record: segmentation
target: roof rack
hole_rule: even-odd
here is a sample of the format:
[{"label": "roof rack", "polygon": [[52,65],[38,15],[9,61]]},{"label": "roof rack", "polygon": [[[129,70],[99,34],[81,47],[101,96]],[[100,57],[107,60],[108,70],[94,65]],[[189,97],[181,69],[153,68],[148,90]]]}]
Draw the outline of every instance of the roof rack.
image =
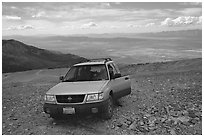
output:
[{"label": "roof rack", "polygon": [[93,61],[105,61],[105,63],[109,61],[113,61],[112,60],[111,58],[97,58],[95,59],[88,59],[87,63],[88,62]]}]

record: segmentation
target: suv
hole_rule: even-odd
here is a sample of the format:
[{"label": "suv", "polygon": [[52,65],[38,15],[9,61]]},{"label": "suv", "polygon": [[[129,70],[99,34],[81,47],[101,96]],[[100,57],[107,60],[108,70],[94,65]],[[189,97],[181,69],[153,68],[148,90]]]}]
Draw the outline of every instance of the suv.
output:
[{"label": "suv", "polygon": [[109,58],[103,58],[101,59],[93,59],[82,63],[76,64],[70,68],[66,75],[60,77],[61,82],[50,89],[45,95],[44,112],[50,114],[51,117],[55,119],[61,114],[65,114],[66,115],[70,114],[89,113],[100,113],[104,119],[110,119],[113,114],[113,101],[118,99],[131,93],[131,87],[130,80],[129,76],[122,76],[118,68],[113,61]]}]

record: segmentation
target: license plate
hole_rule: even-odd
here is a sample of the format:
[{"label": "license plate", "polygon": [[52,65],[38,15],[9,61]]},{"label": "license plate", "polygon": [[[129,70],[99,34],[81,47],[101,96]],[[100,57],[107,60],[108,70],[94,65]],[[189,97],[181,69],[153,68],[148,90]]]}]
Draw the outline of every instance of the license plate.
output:
[{"label": "license plate", "polygon": [[63,108],[63,114],[75,114],[75,108],[69,107],[65,108]]}]

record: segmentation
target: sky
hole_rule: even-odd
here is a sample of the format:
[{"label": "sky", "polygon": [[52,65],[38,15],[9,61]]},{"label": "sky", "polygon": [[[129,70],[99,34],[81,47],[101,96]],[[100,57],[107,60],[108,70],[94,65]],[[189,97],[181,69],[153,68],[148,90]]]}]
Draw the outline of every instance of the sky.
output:
[{"label": "sky", "polygon": [[2,2],[2,36],[15,35],[23,35],[27,36],[32,35],[63,35],[84,34],[95,33],[99,34],[108,33],[139,33],[150,32],[173,31],[179,30],[198,29],[202,29],[202,3],[196,2],[134,2],[53,2]]}]

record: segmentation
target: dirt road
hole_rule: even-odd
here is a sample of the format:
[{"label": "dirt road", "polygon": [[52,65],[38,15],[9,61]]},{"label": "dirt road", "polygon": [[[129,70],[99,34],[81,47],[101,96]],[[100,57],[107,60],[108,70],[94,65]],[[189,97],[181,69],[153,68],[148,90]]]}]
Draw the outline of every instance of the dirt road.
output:
[{"label": "dirt road", "polygon": [[[131,74],[132,90],[132,94],[119,100],[119,105],[114,107],[114,115],[112,119],[108,120],[103,120],[96,115],[83,116],[79,117],[67,117],[61,120],[56,121],[49,117],[49,115],[45,114],[42,109],[44,96],[47,90],[59,82],[58,80],[58,76],[66,72],[66,69],[44,70],[39,70],[16,73],[3,74],[2,95],[2,134],[9,135],[28,135],[32,134],[37,135],[48,135],[95,134],[99,135],[104,134],[112,134],[116,135],[125,134],[164,134],[197,134],[202,135],[202,70],[198,69],[197,70],[193,69],[168,72],[156,71],[143,71],[133,68],[130,66],[122,70],[123,73]],[[30,75],[33,79],[25,79]]]}]

